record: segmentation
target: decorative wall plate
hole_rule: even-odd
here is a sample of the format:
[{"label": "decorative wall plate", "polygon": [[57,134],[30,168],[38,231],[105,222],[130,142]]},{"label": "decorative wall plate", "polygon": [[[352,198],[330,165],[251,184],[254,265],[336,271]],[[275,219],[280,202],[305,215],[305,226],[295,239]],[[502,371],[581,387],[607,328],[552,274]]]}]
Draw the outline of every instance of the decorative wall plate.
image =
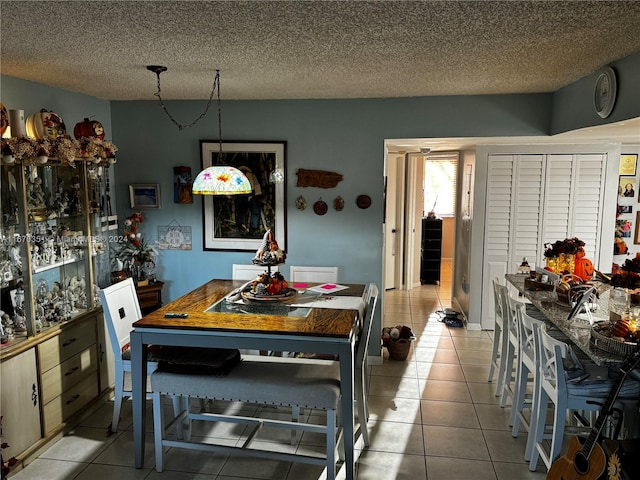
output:
[{"label": "decorative wall plate", "polygon": [[303,211],[305,210],[307,206],[306,199],[301,195],[297,197],[296,202],[295,200],[296,207],[298,210]]},{"label": "decorative wall plate", "polygon": [[314,212],[318,215],[323,215],[327,213],[328,209],[328,207],[326,203],[321,199],[314,203],[313,208]]},{"label": "decorative wall plate", "polygon": [[334,200],[333,203],[334,209],[337,211],[342,211],[344,208],[344,200],[341,196],[337,196]]},{"label": "decorative wall plate", "polygon": [[362,209],[366,209],[370,207],[371,203],[371,198],[367,195],[361,195],[357,197],[356,202],[357,206]]}]

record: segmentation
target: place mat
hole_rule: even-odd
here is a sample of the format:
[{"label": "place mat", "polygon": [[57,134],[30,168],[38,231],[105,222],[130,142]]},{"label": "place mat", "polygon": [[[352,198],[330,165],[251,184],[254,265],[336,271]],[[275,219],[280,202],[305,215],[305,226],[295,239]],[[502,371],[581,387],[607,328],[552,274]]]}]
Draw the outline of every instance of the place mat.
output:
[{"label": "place mat", "polygon": [[350,288],[348,286],[331,283],[326,283],[320,285],[308,288],[307,290],[323,294],[329,294]]},{"label": "place mat", "polygon": [[289,305],[297,307],[323,308],[338,309],[345,309],[358,310],[361,314],[364,309],[363,297],[349,296],[340,296],[324,295],[320,296],[304,294],[299,296],[291,303]]}]

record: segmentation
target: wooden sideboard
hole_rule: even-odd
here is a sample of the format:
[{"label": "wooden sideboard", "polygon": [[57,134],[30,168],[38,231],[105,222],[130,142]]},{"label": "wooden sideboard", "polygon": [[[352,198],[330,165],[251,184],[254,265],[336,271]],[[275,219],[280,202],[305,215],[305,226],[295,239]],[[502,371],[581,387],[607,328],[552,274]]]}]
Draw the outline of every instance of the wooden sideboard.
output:
[{"label": "wooden sideboard", "polygon": [[136,286],[136,289],[141,311],[145,315],[157,309],[162,306],[162,291],[164,283],[159,281],[142,286]]}]

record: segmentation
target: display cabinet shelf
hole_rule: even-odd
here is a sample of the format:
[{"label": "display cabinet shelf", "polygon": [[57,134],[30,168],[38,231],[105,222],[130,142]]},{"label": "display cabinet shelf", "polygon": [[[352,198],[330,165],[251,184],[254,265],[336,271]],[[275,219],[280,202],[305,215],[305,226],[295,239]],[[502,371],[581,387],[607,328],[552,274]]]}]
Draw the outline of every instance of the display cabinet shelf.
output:
[{"label": "display cabinet shelf", "polygon": [[36,274],[40,273],[63,266],[72,264],[84,260],[81,258],[73,258],[71,259],[67,259],[55,262],[55,263],[37,267],[33,267],[33,273]]}]

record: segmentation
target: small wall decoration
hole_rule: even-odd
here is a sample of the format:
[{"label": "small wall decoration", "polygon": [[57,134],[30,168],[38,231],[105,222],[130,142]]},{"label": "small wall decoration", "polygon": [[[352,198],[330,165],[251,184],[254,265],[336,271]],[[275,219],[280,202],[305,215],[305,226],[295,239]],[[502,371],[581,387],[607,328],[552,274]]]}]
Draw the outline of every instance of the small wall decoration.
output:
[{"label": "small wall decoration", "polygon": [[324,215],[328,212],[328,207],[326,203],[320,198],[321,199],[314,203],[313,208],[314,212],[318,215]]},{"label": "small wall decoration", "polygon": [[369,208],[372,202],[371,203],[371,198],[367,195],[359,195],[356,200],[356,204],[359,208],[364,209],[365,209]]},{"label": "small wall decoration", "polygon": [[318,170],[299,169],[296,174],[298,178],[296,186],[299,187],[335,188],[339,182],[343,180],[343,175],[334,172]]},{"label": "small wall decoration", "polygon": [[619,191],[619,196],[624,197],[628,197],[632,198],[635,197],[635,190],[636,182],[634,177],[619,177],[619,186],[618,193]]},{"label": "small wall decoration", "polygon": [[303,211],[305,210],[307,206],[306,199],[301,195],[297,197],[296,202],[295,200],[296,207],[298,210]]},{"label": "small wall decoration", "polygon": [[181,226],[175,220],[168,225],[158,225],[158,248],[161,250],[192,250],[192,230],[191,226]]},{"label": "small wall decoration", "polygon": [[638,156],[637,154],[624,154],[620,156],[619,175],[623,175],[634,176],[636,175],[637,162]]},{"label": "small wall decoration", "polygon": [[333,203],[334,209],[337,211],[342,211],[344,208],[344,200],[341,196],[337,196],[334,200]]},{"label": "small wall decoration", "polygon": [[191,168],[186,166],[173,167],[174,177],[174,203],[183,204],[193,204],[193,196],[192,191],[193,179],[191,173]]},{"label": "small wall decoration", "polygon": [[160,197],[160,189],[159,184],[129,184],[130,202],[131,209],[159,209],[161,204]]}]

